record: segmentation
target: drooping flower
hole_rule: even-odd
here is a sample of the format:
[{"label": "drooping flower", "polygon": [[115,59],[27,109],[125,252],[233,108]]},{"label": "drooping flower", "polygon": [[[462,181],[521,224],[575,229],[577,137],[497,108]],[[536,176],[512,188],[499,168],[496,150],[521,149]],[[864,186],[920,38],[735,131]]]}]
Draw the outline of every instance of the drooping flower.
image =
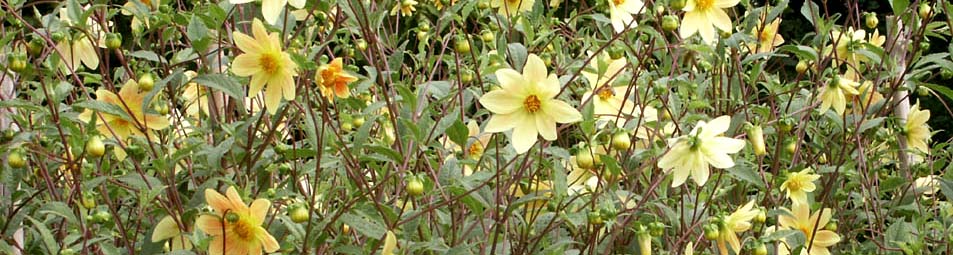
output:
[{"label": "drooping flower", "polygon": [[688,0],[683,10],[685,12],[679,32],[681,38],[687,38],[698,32],[705,42],[711,44],[715,42],[716,36],[716,27],[722,31],[728,32],[732,31],[732,23],[730,18],[724,9],[734,7],[741,0]]},{"label": "drooping flower", "polygon": [[492,8],[498,8],[498,12],[502,15],[513,16],[521,12],[527,11],[531,11],[536,0],[493,0],[490,2]]},{"label": "drooping flower", "polygon": [[603,52],[591,61],[590,68],[582,71],[582,75],[588,80],[591,90],[586,92],[583,96],[583,101],[593,101],[594,115],[605,121],[602,125],[611,122],[615,122],[618,127],[623,127],[627,119],[633,116],[641,116],[643,123],[657,120],[657,111],[648,105],[644,111],[633,102],[625,97],[628,87],[626,86],[613,86],[613,84],[622,73],[626,62],[625,58],[612,59],[607,52]]},{"label": "drooping flower", "polygon": [[[262,2],[261,10],[263,18],[270,24],[275,24],[277,21],[282,11],[284,11],[286,5],[290,4],[294,7],[299,9],[304,7],[306,3],[306,0],[261,0]],[[232,4],[241,4],[251,2],[255,0],[228,0]]]},{"label": "drooping flower", "polygon": [[576,162],[575,156],[572,156],[567,164],[570,171],[566,178],[567,186],[567,194],[572,195],[583,194],[589,192],[596,191],[600,184],[600,179],[597,173],[590,169],[586,169],[578,166],[575,162]]},{"label": "drooping flower", "polygon": [[[834,45],[827,47],[825,51],[826,55],[832,55],[832,63],[836,66],[846,63],[855,68],[861,63],[870,60],[865,55],[860,53],[859,49],[865,49],[868,45],[876,47],[881,47],[885,40],[884,36],[879,35],[879,30],[872,33],[868,39],[866,31],[862,29],[855,30],[852,26],[845,32],[837,30],[831,31],[831,39]],[[833,52],[829,49],[833,48]]]},{"label": "drooping flower", "polygon": [[753,200],[736,210],[736,211],[724,218],[721,227],[720,233],[717,239],[717,243],[721,254],[729,254],[727,248],[728,244],[736,254],[740,254],[741,249],[743,242],[736,236],[740,233],[749,230],[751,227],[751,220],[758,215],[759,210],[753,208],[754,202]]},{"label": "drooping flower", "polygon": [[668,140],[672,149],[658,161],[658,167],[674,175],[671,187],[677,187],[683,184],[690,174],[697,185],[701,186],[706,183],[710,174],[709,165],[723,169],[733,167],[735,163],[728,154],[736,153],[745,147],[745,141],[728,137],[722,135],[729,127],[731,119],[729,116],[721,116],[708,123],[700,120],[689,134]]},{"label": "drooping flower", "polygon": [[929,196],[934,194],[935,192],[940,190],[940,181],[941,177],[936,175],[929,175],[917,178],[914,182],[913,189],[914,194],[921,194],[925,196]]},{"label": "drooping flower", "polygon": [[644,3],[640,0],[608,0],[609,6],[610,20],[614,30],[618,33],[623,31],[627,27],[631,25],[638,25],[633,22],[633,15],[642,13],[644,10]]},{"label": "drooping flower", "polygon": [[348,98],[350,95],[349,84],[359,79],[343,70],[343,60],[340,58],[335,58],[328,64],[323,65],[319,67],[316,73],[315,80],[319,87],[321,93],[327,98],[329,102],[333,102],[334,97],[343,98]]},{"label": "drooping flower", "polygon": [[482,96],[479,100],[480,104],[494,114],[490,119],[484,131],[491,133],[503,132],[512,129],[511,143],[519,154],[527,152],[536,142],[539,136],[550,141],[557,139],[556,123],[571,123],[580,121],[583,117],[578,111],[567,103],[555,98],[560,89],[560,84],[555,74],[549,74],[543,61],[536,54],[529,54],[522,75],[511,68],[504,68],[496,71],[496,76],[500,83],[502,89],[492,91]]},{"label": "drooping flower", "polygon": [[[120,90],[118,95],[106,89],[98,89],[96,92],[96,100],[108,104],[113,105],[124,111],[132,119],[127,119],[116,115],[100,112],[95,113],[88,108],[77,117],[84,122],[91,122],[95,117],[97,130],[104,135],[109,135],[118,140],[125,141],[130,135],[141,136],[148,135],[153,138],[152,130],[159,130],[164,129],[170,125],[169,120],[159,115],[146,112],[143,103],[148,91],[141,91],[137,82],[133,80],[128,80]],[[98,118],[100,113],[103,118]]]},{"label": "drooping flower", "polygon": [[[73,72],[78,69],[81,64],[92,70],[97,69],[100,61],[96,46],[100,48],[106,48],[105,38],[106,36],[106,29],[99,23],[90,17],[85,22],[85,26],[89,29],[89,33],[92,37],[87,36],[87,33],[75,33],[73,39],[67,39],[57,42],[56,51],[60,54],[62,61],[60,66],[63,72]],[[79,26],[80,24],[70,18],[66,7],[59,9],[59,20],[69,26]],[[113,22],[109,21],[106,26],[111,26]],[[84,11],[88,9],[88,6],[83,6]]]},{"label": "drooping flower", "polygon": [[[841,240],[840,236],[836,233],[832,231],[824,229],[832,217],[833,211],[829,208],[825,208],[811,215],[809,205],[794,204],[792,207],[793,211],[785,209],[791,215],[782,214],[779,218],[779,224],[778,229],[789,229],[801,231],[807,239],[801,254],[820,255],[830,255],[829,247],[834,245]],[[778,255],[788,255],[794,247],[786,243],[782,242],[779,246]],[[809,251],[807,247],[810,247]]]},{"label": "drooping flower", "polygon": [[253,22],[253,30],[254,38],[237,31],[234,34],[235,43],[244,53],[235,58],[232,65],[232,70],[236,75],[245,77],[251,76],[251,83],[249,93],[251,98],[257,97],[260,91],[265,87],[265,105],[271,115],[275,114],[282,98],[289,100],[293,100],[296,94],[294,77],[297,76],[297,64],[293,62],[289,54],[282,51],[278,33],[269,33],[261,21],[256,18]]},{"label": "drooping flower", "polygon": [[411,16],[416,9],[417,1],[413,0],[401,0],[390,10],[390,15],[397,15],[399,12],[401,16]]},{"label": "drooping flower", "polygon": [[911,154],[915,162],[921,162],[923,159],[923,154],[929,154],[930,150],[929,144],[931,139],[931,135],[930,127],[927,122],[930,118],[930,110],[920,110],[920,105],[917,103],[911,107],[905,123],[903,131],[908,147],[916,152]]},{"label": "drooping flower", "polygon": [[848,101],[849,100],[848,95],[858,95],[859,93],[856,88],[860,84],[844,76],[838,76],[831,80],[827,85],[823,85],[820,89],[820,98],[822,102],[819,110],[823,113],[832,107],[839,115],[843,115]]},{"label": "drooping flower", "polygon": [[754,36],[756,40],[755,43],[748,43],[747,46],[750,53],[763,53],[772,52],[774,48],[781,45],[785,42],[783,38],[778,32],[778,28],[781,22],[780,17],[769,23],[763,26],[761,21],[753,28],[751,32]]},{"label": "drooping flower", "polygon": [[191,250],[193,246],[187,234],[184,234],[171,216],[165,216],[156,226],[151,237],[151,241],[155,243],[168,241],[168,246],[170,251],[183,250]]},{"label": "drooping flower", "polygon": [[788,198],[792,200],[793,203],[798,204],[808,204],[807,197],[807,192],[813,192],[816,188],[814,182],[820,178],[821,175],[813,174],[811,168],[806,168],[798,172],[793,172],[789,173],[785,182],[781,184],[781,189],[785,191]]},{"label": "drooping flower", "polygon": [[198,117],[200,112],[207,114],[209,113],[208,94],[208,90],[203,86],[191,80],[197,77],[197,73],[190,70],[183,73],[189,81],[185,86],[182,96],[185,100],[186,114],[193,117]]},{"label": "drooping flower", "polygon": [[395,234],[391,231],[387,230],[386,235],[382,249],[381,254],[384,255],[393,255],[395,250],[397,246],[397,240]]},{"label": "drooping flower", "polygon": [[257,199],[247,206],[234,187],[229,187],[225,196],[212,189],[206,189],[205,195],[208,205],[214,209],[214,213],[201,215],[197,220],[196,227],[214,238],[209,245],[209,254],[217,255],[219,254],[232,255],[261,254],[262,248],[266,252],[274,252],[278,250],[279,246],[276,240],[262,225],[270,207],[270,202],[266,199]]}]

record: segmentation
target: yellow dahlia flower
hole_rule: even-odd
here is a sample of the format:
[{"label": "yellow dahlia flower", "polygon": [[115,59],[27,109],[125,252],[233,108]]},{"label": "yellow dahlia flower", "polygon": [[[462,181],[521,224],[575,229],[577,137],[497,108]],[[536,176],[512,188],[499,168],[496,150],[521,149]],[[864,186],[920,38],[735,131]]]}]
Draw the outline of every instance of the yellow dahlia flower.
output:
[{"label": "yellow dahlia flower", "polygon": [[282,51],[278,33],[268,33],[261,20],[255,19],[253,23],[253,30],[254,38],[237,31],[234,34],[235,43],[244,53],[235,58],[232,63],[232,71],[239,76],[251,76],[251,82],[249,94],[251,98],[257,97],[260,91],[266,86],[265,97],[265,105],[271,115],[275,114],[283,96],[285,100],[293,100],[295,96],[295,83],[294,78],[297,74],[297,64],[292,61],[289,54]]},{"label": "yellow dahlia flower", "polygon": [[923,156],[920,154],[929,154],[930,150],[929,144],[931,139],[931,135],[930,127],[927,123],[930,117],[930,110],[920,110],[919,103],[912,105],[907,119],[904,125],[903,131],[909,148],[916,151],[912,154],[915,163],[923,160]]},{"label": "yellow dahlia flower", "polygon": [[[832,217],[833,211],[829,208],[825,208],[813,214],[810,213],[809,205],[793,204],[793,211],[788,210],[790,215],[781,215],[779,218],[780,229],[786,229],[799,230],[805,235],[807,244],[805,244],[801,254],[820,255],[830,255],[829,247],[834,245],[841,240],[840,236],[836,233],[832,231],[824,229]],[[778,250],[778,255],[789,255],[792,248],[786,243],[782,242]]]},{"label": "yellow dahlia flower", "polygon": [[191,250],[193,246],[187,234],[186,236],[175,221],[171,216],[165,216],[156,226],[151,237],[151,241],[155,243],[168,241],[168,247],[170,251],[181,250]]},{"label": "yellow dahlia flower", "polygon": [[315,80],[319,87],[321,93],[331,102],[333,102],[334,97],[343,98],[348,98],[350,95],[348,84],[358,80],[358,78],[348,73],[343,70],[343,60],[340,58],[334,58],[330,63],[319,67],[316,73]]},{"label": "yellow dahlia flower", "polygon": [[838,76],[830,81],[827,85],[820,87],[820,98],[822,102],[819,110],[823,113],[832,107],[839,115],[843,115],[846,108],[847,103],[849,99],[848,95],[859,95],[859,91],[855,88],[860,84],[844,76]]},{"label": "yellow dahlia flower", "polygon": [[741,249],[743,242],[738,238],[737,234],[748,230],[751,228],[751,220],[759,214],[759,210],[753,208],[754,202],[753,200],[736,210],[736,211],[724,218],[721,227],[720,233],[717,239],[717,243],[720,253],[718,254],[728,254],[727,245],[730,245],[731,249],[737,254],[740,254]]},{"label": "yellow dahlia flower", "polygon": [[391,10],[389,15],[395,15],[399,12],[401,16],[411,16],[416,9],[415,6],[419,3],[414,0],[400,0]]},{"label": "yellow dahlia flower", "polygon": [[[182,96],[185,100],[186,114],[193,117],[198,117],[200,112],[207,114],[209,113],[208,90],[203,86],[193,81],[190,81],[185,86]],[[183,73],[189,81],[198,76],[197,73],[190,70]]]},{"label": "yellow dahlia flower", "polygon": [[728,32],[732,31],[732,23],[730,18],[724,9],[733,7],[738,4],[740,0],[688,0],[683,10],[685,12],[679,32],[681,38],[687,38],[698,32],[705,42],[710,44],[715,42],[716,36],[716,27],[721,30]]},{"label": "yellow dahlia flower", "polygon": [[[159,130],[164,129],[170,125],[169,119],[156,114],[146,113],[143,101],[148,93],[148,91],[141,91],[138,84],[134,80],[129,80],[120,90],[118,95],[105,89],[98,89],[96,92],[96,100],[108,104],[114,105],[125,111],[128,116],[132,118],[128,120],[115,115],[100,112],[94,115],[92,110],[88,109],[84,110],[78,117],[81,121],[89,122],[95,118],[97,130],[103,135],[112,134],[114,139],[124,141],[131,135],[141,136],[148,135],[152,137],[154,136],[151,130]],[[101,114],[102,118],[98,118]]]},{"label": "yellow dahlia flower", "polygon": [[721,116],[708,123],[700,120],[689,134],[668,140],[671,148],[659,161],[657,165],[666,172],[674,175],[671,187],[677,187],[683,184],[690,174],[697,185],[701,186],[706,183],[710,174],[709,165],[723,169],[733,167],[735,163],[728,154],[736,153],[745,147],[745,141],[728,137],[722,135],[729,127],[731,119],[729,116]]},{"label": "yellow dahlia flower", "polygon": [[783,38],[778,32],[778,28],[781,22],[780,17],[769,23],[763,26],[761,20],[751,31],[757,41],[754,43],[748,43],[747,46],[750,53],[765,53],[772,52],[774,48],[781,45],[785,42]]},{"label": "yellow dahlia flower", "polygon": [[[121,14],[128,16],[133,16],[131,22],[131,28],[137,32],[141,32],[143,28],[149,28],[149,19],[150,11],[158,10],[161,3],[161,0],[129,0],[121,7]],[[140,4],[148,8],[144,10],[138,7]]]},{"label": "yellow dahlia flower", "polygon": [[214,238],[209,245],[209,254],[216,255],[222,254],[231,255],[262,254],[262,249],[269,253],[277,251],[280,247],[275,238],[262,226],[270,207],[270,202],[266,199],[257,199],[252,202],[250,207],[245,204],[234,187],[229,187],[225,196],[212,189],[205,189],[205,195],[208,205],[214,209],[214,214],[207,214],[199,216],[196,223],[197,228]]},{"label": "yellow dahlia flower", "polygon": [[622,32],[627,27],[631,25],[637,25],[637,22],[633,22],[634,20],[633,15],[642,13],[644,9],[644,3],[640,0],[608,0],[609,6],[610,20],[613,27],[616,32]]},{"label": "yellow dahlia flower", "polygon": [[[88,37],[86,33],[75,33],[73,38],[57,42],[56,51],[60,54],[62,61],[60,66],[62,71],[71,73],[79,68],[79,65],[84,65],[88,68],[93,70],[97,69],[100,61],[96,46],[100,48],[106,48],[105,38],[106,36],[106,30],[102,25],[91,18],[87,18],[85,24],[93,38]],[[66,8],[59,8],[59,20],[69,26],[79,26],[78,22],[71,19]],[[111,26],[113,22],[109,21],[106,26]],[[88,9],[88,6],[83,6],[84,11]]]},{"label": "yellow dahlia flower", "polygon": [[557,138],[556,123],[571,123],[580,121],[583,117],[577,110],[567,103],[555,98],[560,90],[560,83],[555,74],[548,74],[544,61],[534,54],[530,54],[521,74],[510,68],[504,68],[496,71],[496,76],[502,88],[485,94],[479,100],[480,104],[494,114],[485,128],[485,132],[494,133],[502,132],[512,129],[511,143],[519,154],[527,152],[536,142],[539,135],[550,142]]},{"label": "yellow dahlia flower", "polygon": [[[594,115],[605,121],[600,126],[610,122],[615,122],[618,127],[623,127],[630,116],[641,115],[643,123],[657,120],[657,112],[654,108],[648,107],[644,111],[633,102],[625,97],[628,87],[626,86],[613,86],[616,77],[621,76],[626,62],[625,58],[613,59],[605,52],[604,52],[591,61],[590,68],[582,71],[582,75],[588,80],[591,90],[587,92],[583,95],[583,101],[592,101],[594,109]],[[597,98],[592,96],[597,94]]]},{"label": "yellow dahlia flower", "polygon": [[791,199],[794,204],[808,205],[807,196],[807,192],[813,192],[816,188],[814,182],[820,178],[821,175],[813,174],[811,168],[806,168],[799,172],[792,172],[788,174],[787,179],[781,186],[781,189],[786,192],[786,196]]}]

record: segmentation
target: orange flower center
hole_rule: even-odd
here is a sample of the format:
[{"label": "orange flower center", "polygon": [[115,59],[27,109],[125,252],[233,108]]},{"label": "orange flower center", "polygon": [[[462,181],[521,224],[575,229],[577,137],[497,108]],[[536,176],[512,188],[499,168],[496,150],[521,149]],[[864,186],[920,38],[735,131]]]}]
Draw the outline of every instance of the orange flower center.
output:
[{"label": "orange flower center", "polygon": [[531,113],[534,113],[541,109],[541,102],[537,96],[535,95],[530,95],[525,99],[524,104],[525,108]]},{"label": "orange flower center", "polygon": [[611,87],[607,86],[604,86],[599,90],[598,95],[603,101],[610,99],[613,95],[614,97],[614,92]]},{"label": "orange flower center", "polygon": [[268,74],[275,74],[278,70],[280,68],[280,64],[278,58],[279,57],[272,53],[265,53],[261,55],[259,60],[261,68]]},{"label": "orange flower center", "polygon": [[701,11],[707,10],[714,6],[714,0],[696,0],[696,9],[699,10],[703,10]]},{"label": "orange flower center", "polygon": [[626,0],[615,0],[611,1],[613,2],[615,6],[619,6],[625,3]]},{"label": "orange flower center", "polygon": [[480,142],[476,142],[472,144],[468,147],[468,152],[471,157],[473,157],[477,158],[481,156],[484,150],[483,146]]},{"label": "orange flower center", "polygon": [[231,226],[232,232],[236,235],[243,240],[251,240],[254,238],[254,234],[257,226],[252,225],[246,217],[240,216],[239,220],[235,221]]}]

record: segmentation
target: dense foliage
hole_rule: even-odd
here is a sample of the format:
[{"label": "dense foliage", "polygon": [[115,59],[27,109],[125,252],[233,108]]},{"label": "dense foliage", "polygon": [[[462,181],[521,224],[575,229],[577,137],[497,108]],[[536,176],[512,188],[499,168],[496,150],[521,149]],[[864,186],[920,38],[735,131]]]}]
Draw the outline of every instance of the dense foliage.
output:
[{"label": "dense foliage", "polygon": [[619,0],[258,0],[81,0],[47,1],[0,0],[0,131],[0,215],[0,254],[760,254],[946,254],[953,251],[953,183],[949,128],[953,90],[939,83],[953,79],[951,3],[901,0],[883,1]]}]

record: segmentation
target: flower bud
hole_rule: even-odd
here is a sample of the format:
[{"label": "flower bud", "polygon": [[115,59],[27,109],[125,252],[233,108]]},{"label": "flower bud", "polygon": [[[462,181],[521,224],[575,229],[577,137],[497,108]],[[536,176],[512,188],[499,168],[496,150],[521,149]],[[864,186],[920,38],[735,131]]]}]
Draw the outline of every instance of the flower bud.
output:
[{"label": "flower bud", "polygon": [[798,62],[796,66],[796,70],[799,74],[803,74],[804,73],[808,70],[809,66],[807,62],[803,60],[802,60]]},{"label": "flower bud", "polygon": [[662,27],[664,31],[670,32],[674,31],[678,28],[679,24],[679,21],[677,17],[673,15],[667,15],[663,17],[662,23]]},{"label": "flower bud", "polygon": [[21,168],[25,166],[26,165],[26,161],[23,156],[23,155],[16,151],[13,151],[8,154],[7,159],[7,163],[10,167],[15,168]]},{"label": "flower bud", "polygon": [[921,19],[925,19],[929,18],[932,13],[932,7],[927,3],[921,3],[919,7],[919,11],[918,13]]},{"label": "flower bud", "polygon": [[631,139],[628,133],[623,131],[619,132],[617,132],[612,138],[611,144],[612,144],[613,149],[620,150],[620,151],[629,149],[631,145]]},{"label": "flower bud", "polygon": [[105,153],[105,146],[100,137],[98,136],[92,136],[87,142],[85,146],[85,148],[88,154],[94,157],[100,157],[104,155]]},{"label": "flower bud", "polygon": [[762,156],[766,154],[766,151],[764,139],[762,127],[759,125],[751,125],[748,129],[748,133],[747,135],[748,139],[751,143],[754,150],[755,156]]},{"label": "flower bud", "polygon": [[875,13],[867,13],[865,16],[865,24],[868,28],[873,29],[877,27],[879,23],[879,19],[877,17]]}]

